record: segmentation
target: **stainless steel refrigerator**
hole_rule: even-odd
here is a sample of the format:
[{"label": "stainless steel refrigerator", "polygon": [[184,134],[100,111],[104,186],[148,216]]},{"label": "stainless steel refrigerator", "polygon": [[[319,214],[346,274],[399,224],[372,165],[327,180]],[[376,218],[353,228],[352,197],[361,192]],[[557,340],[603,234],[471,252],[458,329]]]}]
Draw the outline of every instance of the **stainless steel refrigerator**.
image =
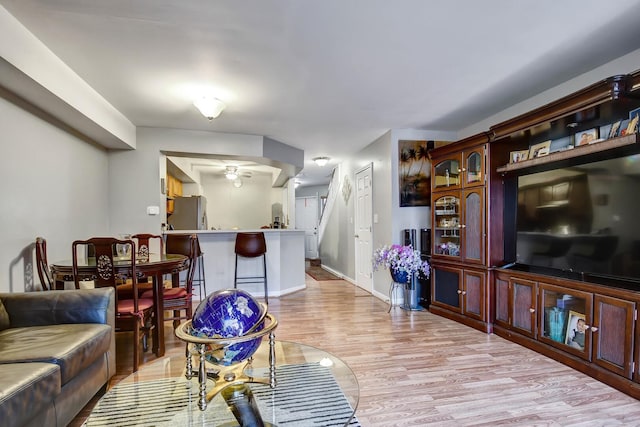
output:
[{"label": "stainless steel refrigerator", "polygon": [[168,224],[176,230],[207,230],[206,203],[206,198],[202,196],[190,196],[188,197],[176,197],[174,200],[174,210],[172,214],[168,216]]}]

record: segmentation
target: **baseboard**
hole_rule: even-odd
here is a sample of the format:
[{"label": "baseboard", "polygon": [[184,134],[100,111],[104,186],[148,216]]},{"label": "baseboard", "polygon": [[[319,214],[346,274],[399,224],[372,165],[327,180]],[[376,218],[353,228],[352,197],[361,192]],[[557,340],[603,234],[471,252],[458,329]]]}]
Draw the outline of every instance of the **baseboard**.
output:
[{"label": "baseboard", "polygon": [[340,278],[340,279],[347,280],[345,276],[340,272],[333,269],[323,264],[321,264],[320,267],[324,270],[325,270],[334,275]]}]

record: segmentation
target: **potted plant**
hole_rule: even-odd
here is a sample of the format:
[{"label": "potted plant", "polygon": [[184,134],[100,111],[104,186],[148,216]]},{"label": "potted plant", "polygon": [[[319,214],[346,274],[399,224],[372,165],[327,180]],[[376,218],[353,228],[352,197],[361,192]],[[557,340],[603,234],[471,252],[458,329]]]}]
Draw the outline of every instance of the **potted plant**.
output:
[{"label": "potted plant", "polygon": [[373,269],[377,270],[382,267],[389,269],[392,279],[398,283],[408,283],[411,277],[418,274],[427,279],[430,274],[430,267],[427,261],[422,260],[418,250],[414,250],[412,246],[395,245],[385,245],[375,250],[373,260]]}]

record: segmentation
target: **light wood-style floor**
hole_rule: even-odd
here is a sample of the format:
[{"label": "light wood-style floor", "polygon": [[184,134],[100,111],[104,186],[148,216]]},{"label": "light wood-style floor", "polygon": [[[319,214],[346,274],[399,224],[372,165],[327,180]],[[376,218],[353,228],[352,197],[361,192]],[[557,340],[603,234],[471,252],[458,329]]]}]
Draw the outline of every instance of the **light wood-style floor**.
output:
[{"label": "light wood-style floor", "polygon": [[[278,317],[277,339],[295,341],[322,348],[343,359],[356,374],[360,387],[360,399],[356,415],[363,426],[487,426],[504,425],[527,426],[640,426],[640,402],[560,363],[496,336],[486,334],[428,312],[407,312],[395,307],[388,315],[387,304],[348,282],[340,280],[318,282],[307,276],[307,289],[284,297],[270,299],[270,311]],[[118,338],[118,366],[114,384],[131,373],[131,354],[124,335]],[[184,351],[184,344],[171,335],[172,328],[167,323],[167,354],[177,355]],[[71,425],[81,425],[95,403],[95,399]],[[155,356],[150,353],[145,355],[147,361],[155,360]]]}]

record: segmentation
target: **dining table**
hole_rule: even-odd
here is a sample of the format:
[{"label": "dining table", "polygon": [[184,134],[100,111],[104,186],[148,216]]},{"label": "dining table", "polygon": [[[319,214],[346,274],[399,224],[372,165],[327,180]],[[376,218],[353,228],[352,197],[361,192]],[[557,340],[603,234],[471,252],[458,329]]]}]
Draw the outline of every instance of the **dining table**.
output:
[{"label": "dining table", "polygon": [[[164,290],[163,275],[172,275],[172,286],[178,286],[180,272],[188,268],[188,257],[180,254],[165,254],[151,253],[146,257],[136,257],[136,274],[139,278],[152,277],[153,287],[154,313],[156,326],[153,330],[153,351],[159,358],[165,355],[164,322],[163,295]],[[64,289],[64,282],[74,282],[72,259],[53,262],[50,267],[56,289]],[[78,273],[81,280],[95,280],[97,275],[96,257],[87,257],[78,261]],[[116,256],[113,261],[116,274],[123,278],[129,278],[131,271],[131,257]]]}]

